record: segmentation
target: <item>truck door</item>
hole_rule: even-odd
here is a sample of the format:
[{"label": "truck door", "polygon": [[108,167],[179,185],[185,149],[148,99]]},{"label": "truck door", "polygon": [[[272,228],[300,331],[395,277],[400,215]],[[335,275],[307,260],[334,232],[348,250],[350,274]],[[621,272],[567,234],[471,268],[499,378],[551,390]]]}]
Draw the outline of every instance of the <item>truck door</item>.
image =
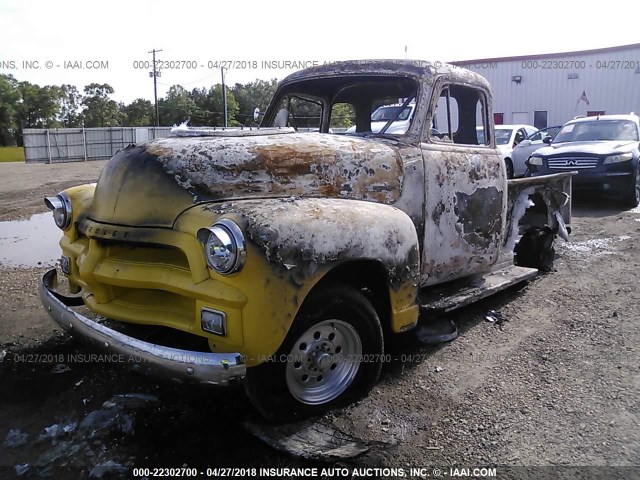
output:
[{"label": "truck door", "polygon": [[[422,259],[421,284],[425,286],[459,278],[487,270],[497,261],[505,229],[507,198],[506,169],[501,157],[496,149],[488,101],[489,93],[480,87],[441,79],[434,87],[427,121],[421,144],[425,169],[425,223]],[[437,131],[428,127],[437,123]]]}]

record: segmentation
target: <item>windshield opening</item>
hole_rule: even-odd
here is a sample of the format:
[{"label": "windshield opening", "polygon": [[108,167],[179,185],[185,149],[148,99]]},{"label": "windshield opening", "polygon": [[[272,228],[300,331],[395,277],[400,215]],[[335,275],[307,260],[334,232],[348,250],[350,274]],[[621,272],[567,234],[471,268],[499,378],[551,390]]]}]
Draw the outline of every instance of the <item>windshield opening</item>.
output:
[{"label": "windshield opening", "polygon": [[419,89],[418,83],[412,78],[370,74],[368,75],[347,75],[315,78],[299,81],[282,87],[267,110],[261,126],[266,127],[293,127],[300,131],[313,131],[327,133],[340,133],[369,135],[378,133],[383,134],[404,135],[411,126],[415,104]]}]

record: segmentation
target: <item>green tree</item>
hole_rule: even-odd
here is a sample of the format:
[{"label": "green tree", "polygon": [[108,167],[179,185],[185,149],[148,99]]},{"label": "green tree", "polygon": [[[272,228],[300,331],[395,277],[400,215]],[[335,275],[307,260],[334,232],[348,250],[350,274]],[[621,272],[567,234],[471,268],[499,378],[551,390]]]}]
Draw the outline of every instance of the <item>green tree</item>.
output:
[{"label": "green tree", "polygon": [[81,127],[83,123],[82,104],[83,100],[82,95],[74,85],[64,84],[60,86],[61,94],[58,101],[59,103],[59,114],[58,119],[62,126],[68,128],[77,127]]},{"label": "green tree", "polygon": [[197,108],[195,102],[190,96],[188,91],[179,85],[172,85],[169,89],[165,98],[159,100],[158,104],[160,112],[160,124],[165,126],[178,125],[185,121],[190,120],[193,116]]},{"label": "green tree", "polygon": [[116,126],[120,125],[122,119],[117,102],[108,97],[114,93],[114,89],[108,84],[102,84],[92,83],[84,87],[84,97],[82,103],[84,107],[84,115],[85,127],[103,127]]},{"label": "green tree", "polygon": [[154,107],[152,103],[146,99],[138,98],[128,105],[123,106],[121,109],[122,114],[124,118],[124,124],[127,126],[133,126],[137,127],[154,125],[154,118],[155,116]]},{"label": "green tree", "polygon": [[18,138],[19,127],[17,107],[21,97],[20,93],[17,86],[19,82],[11,75],[6,75],[2,74],[0,77],[0,146],[9,146],[16,145]]},{"label": "green tree", "polygon": [[18,84],[18,88],[22,100],[17,107],[18,119],[22,127],[27,128],[46,128],[58,126],[57,119],[60,107],[59,100],[62,95],[60,87],[54,86],[47,86],[43,87],[23,81]]},{"label": "green tree", "polygon": [[355,113],[354,109],[351,104],[343,103],[337,103],[333,105],[331,116],[331,127],[344,128],[348,128],[355,124]]},{"label": "green tree", "polygon": [[269,81],[263,80],[258,80],[245,84],[236,83],[232,90],[235,98],[239,105],[239,110],[236,115],[236,119],[240,124],[247,125],[254,125],[254,111],[256,107],[263,113],[266,109],[269,102],[276,90],[278,82],[276,78]]},{"label": "green tree", "polygon": [[[194,101],[197,108],[192,119],[191,124],[195,126],[224,126],[224,103],[222,95],[222,88],[221,84],[216,84],[207,91],[205,88],[193,89],[190,95]],[[227,99],[227,126],[238,126],[241,124],[236,121],[235,117],[239,109],[238,103],[229,87],[226,87]]]}]

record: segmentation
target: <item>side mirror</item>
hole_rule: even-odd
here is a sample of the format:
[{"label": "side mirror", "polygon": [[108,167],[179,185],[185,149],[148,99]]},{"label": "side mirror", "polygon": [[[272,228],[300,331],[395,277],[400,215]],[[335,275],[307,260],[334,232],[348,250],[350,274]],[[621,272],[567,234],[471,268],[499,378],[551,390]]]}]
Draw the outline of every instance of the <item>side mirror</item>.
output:
[{"label": "side mirror", "polygon": [[553,139],[549,136],[543,139],[543,143],[547,144],[547,145],[551,144],[552,140]]},{"label": "side mirror", "polygon": [[531,140],[523,140],[517,145],[519,146],[523,146],[523,147],[531,145]]},{"label": "side mirror", "polygon": [[260,115],[260,110],[257,106],[254,110],[253,115],[254,121],[256,121],[257,122]]}]

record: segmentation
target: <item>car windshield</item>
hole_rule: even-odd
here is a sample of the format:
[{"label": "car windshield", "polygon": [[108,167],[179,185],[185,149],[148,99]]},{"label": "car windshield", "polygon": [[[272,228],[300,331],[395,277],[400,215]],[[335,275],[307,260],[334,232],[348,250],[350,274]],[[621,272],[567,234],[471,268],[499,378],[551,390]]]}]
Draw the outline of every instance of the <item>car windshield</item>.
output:
[{"label": "car windshield", "polygon": [[[371,115],[371,121],[376,122],[387,122],[393,118],[401,107],[402,106],[384,106],[379,108]],[[408,119],[411,113],[412,107],[408,105],[401,113],[395,121],[403,121]]]},{"label": "car windshield", "polygon": [[560,129],[560,127],[547,127],[549,128],[542,129],[534,133],[526,139],[532,142],[540,142],[544,139],[548,137],[554,138],[554,137]]},{"label": "car windshield", "polygon": [[585,141],[638,141],[638,131],[635,123],[627,120],[593,120],[573,123],[564,125],[560,131],[554,139],[554,143]]},{"label": "car windshield", "polygon": [[505,145],[509,143],[513,129],[503,129],[505,128],[500,129],[496,128],[495,132],[496,142],[497,145]]}]

